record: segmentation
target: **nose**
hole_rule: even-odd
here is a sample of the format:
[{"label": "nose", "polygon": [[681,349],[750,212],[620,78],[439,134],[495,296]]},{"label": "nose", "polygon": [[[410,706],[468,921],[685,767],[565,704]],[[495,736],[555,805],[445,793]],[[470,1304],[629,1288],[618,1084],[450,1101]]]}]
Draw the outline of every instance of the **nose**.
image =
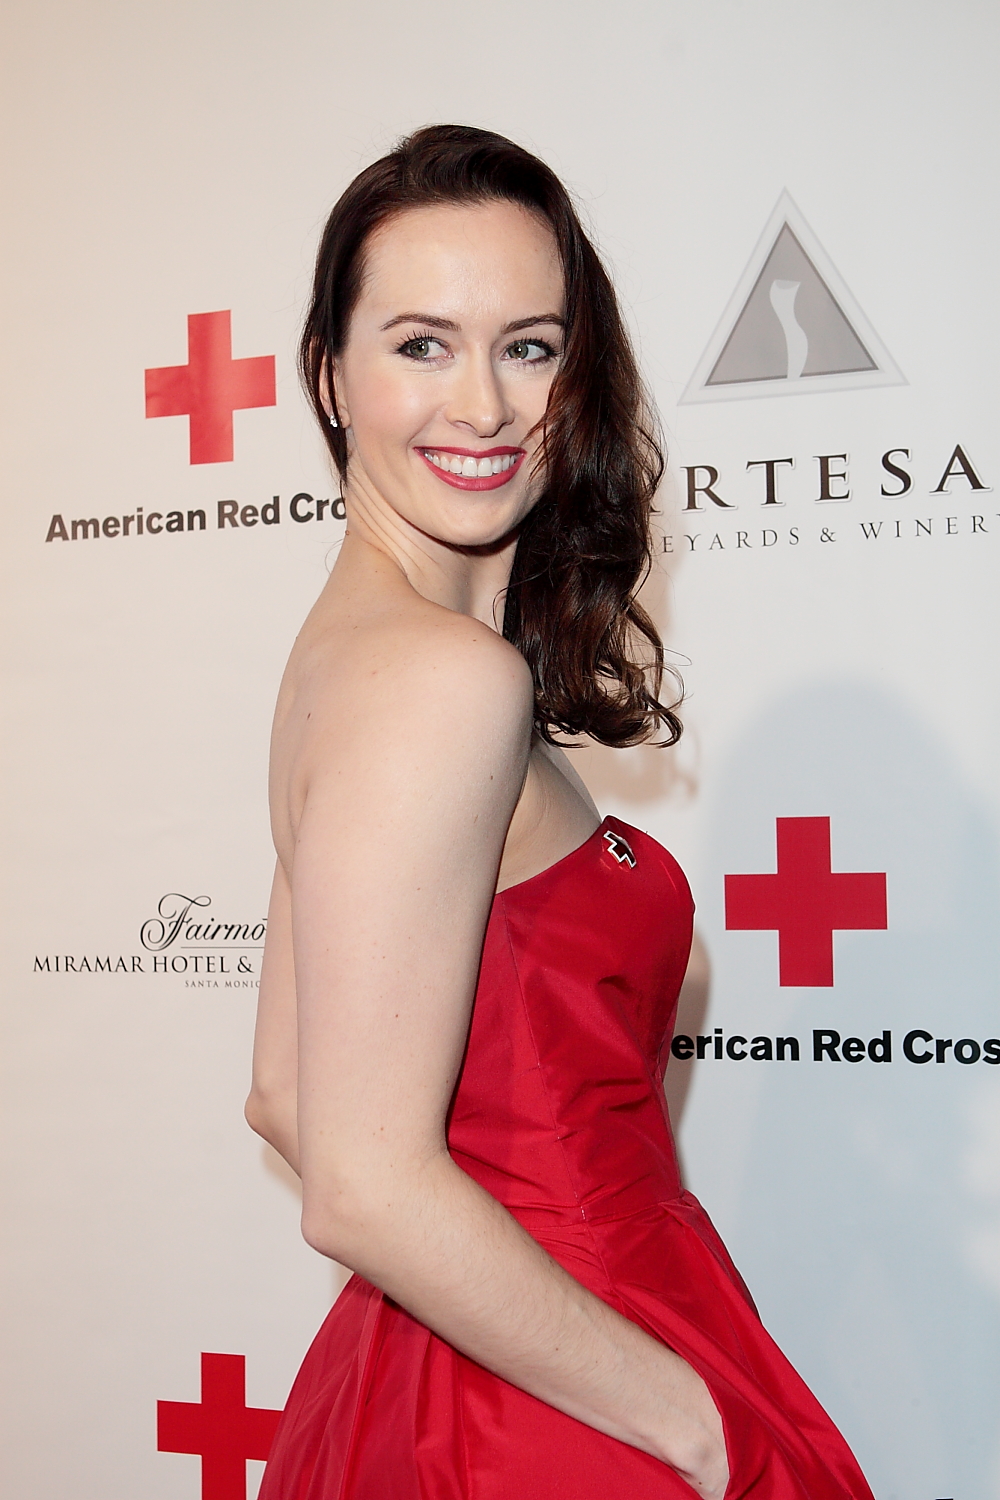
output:
[{"label": "nose", "polygon": [[446,419],[454,425],[466,428],[483,438],[494,436],[514,419],[514,410],[490,351],[472,351],[459,362],[445,413]]}]

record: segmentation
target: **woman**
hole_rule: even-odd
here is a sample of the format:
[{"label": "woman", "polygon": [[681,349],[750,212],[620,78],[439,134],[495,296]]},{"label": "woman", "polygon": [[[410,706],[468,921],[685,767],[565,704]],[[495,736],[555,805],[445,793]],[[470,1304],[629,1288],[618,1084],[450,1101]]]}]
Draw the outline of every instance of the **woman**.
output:
[{"label": "woman", "polygon": [[648,837],[599,813],[552,736],[588,734],[611,746],[680,733],[674,713],[659,701],[662,646],[634,596],[649,561],[648,522],[661,465],[614,292],[561,184],[543,164],[501,137],[477,129],[423,129],[358,177],[336,205],[324,234],[303,342],[303,373],[344,484],[348,528],[333,571],[296,643],[281,687],[273,733],[271,799],[277,855],[247,1119],[302,1176],[305,1239],[355,1272],[309,1352],[290,1396],[260,1492],[263,1500],[471,1500],[758,1495],[780,1500],[871,1495],[845,1443],[761,1327],[747,1293],[703,1210],[680,1186],[658,1072],[689,950],[692,906],[685,879],[669,855]]}]

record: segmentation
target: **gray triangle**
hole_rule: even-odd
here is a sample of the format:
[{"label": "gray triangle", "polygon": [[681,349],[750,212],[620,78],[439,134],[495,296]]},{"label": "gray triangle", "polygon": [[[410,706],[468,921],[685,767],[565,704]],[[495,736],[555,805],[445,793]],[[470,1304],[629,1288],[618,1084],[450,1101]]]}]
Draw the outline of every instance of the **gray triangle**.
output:
[{"label": "gray triangle", "polygon": [[879,368],[787,222],[782,227],[705,385],[711,387],[762,381],[795,380],[812,376],[874,371]]}]

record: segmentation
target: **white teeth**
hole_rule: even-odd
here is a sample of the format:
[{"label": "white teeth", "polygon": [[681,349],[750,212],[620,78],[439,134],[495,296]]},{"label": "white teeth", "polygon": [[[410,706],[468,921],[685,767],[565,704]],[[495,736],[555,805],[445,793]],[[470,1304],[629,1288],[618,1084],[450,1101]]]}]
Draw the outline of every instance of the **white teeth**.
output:
[{"label": "white teeth", "polygon": [[472,456],[463,456],[430,450],[423,450],[425,457],[439,469],[464,477],[487,477],[508,471],[517,463],[518,454],[507,454],[477,459]]}]

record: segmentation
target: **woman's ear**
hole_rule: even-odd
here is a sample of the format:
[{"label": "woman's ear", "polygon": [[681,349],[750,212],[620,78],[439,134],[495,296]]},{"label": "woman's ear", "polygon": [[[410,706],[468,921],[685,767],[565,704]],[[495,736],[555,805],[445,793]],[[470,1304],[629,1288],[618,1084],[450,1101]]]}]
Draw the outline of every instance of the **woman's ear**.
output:
[{"label": "woman's ear", "polygon": [[[337,360],[329,360],[324,356],[322,364],[319,384],[321,404],[331,424],[345,429],[350,426],[350,418],[344,402],[341,383],[338,378]],[[333,396],[332,402],[330,396],[331,389]]]}]

